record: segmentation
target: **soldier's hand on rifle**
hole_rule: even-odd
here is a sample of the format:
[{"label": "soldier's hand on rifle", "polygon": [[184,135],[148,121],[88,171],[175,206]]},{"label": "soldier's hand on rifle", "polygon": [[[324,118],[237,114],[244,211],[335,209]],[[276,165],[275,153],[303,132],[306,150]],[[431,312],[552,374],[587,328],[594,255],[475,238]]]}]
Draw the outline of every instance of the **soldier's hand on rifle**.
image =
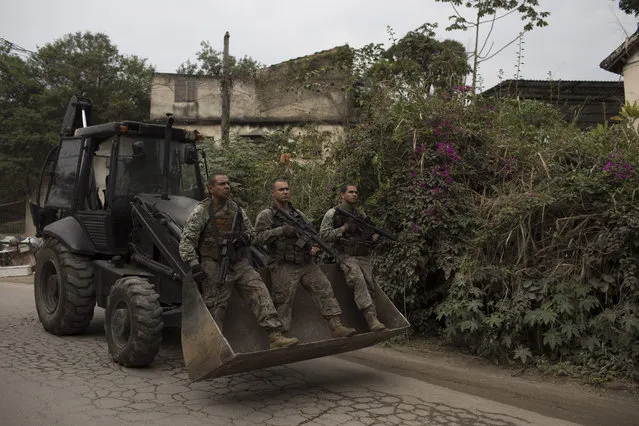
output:
[{"label": "soldier's hand on rifle", "polygon": [[243,247],[250,246],[251,244],[251,236],[247,233],[240,233],[233,241],[235,246],[239,247]]},{"label": "soldier's hand on rifle", "polygon": [[344,226],[344,231],[347,233],[353,233],[357,232],[359,226],[355,220],[354,219],[350,219]]},{"label": "soldier's hand on rifle", "polygon": [[200,284],[204,281],[205,277],[204,272],[203,272],[200,264],[195,264],[197,265],[192,266],[191,270],[193,279],[196,283]]},{"label": "soldier's hand on rifle", "polygon": [[316,255],[321,251],[321,248],[318,246],[312,246],[311,249],[311,255],[315,256]]},{"label": "soldier's hand on rifle", "polygon": [[284,236],[287,237],[291,238],[293,237],[297,237],[298,235],[297,231],[295,227],[291,225],[286,224],[282,226],[282,231]]}]

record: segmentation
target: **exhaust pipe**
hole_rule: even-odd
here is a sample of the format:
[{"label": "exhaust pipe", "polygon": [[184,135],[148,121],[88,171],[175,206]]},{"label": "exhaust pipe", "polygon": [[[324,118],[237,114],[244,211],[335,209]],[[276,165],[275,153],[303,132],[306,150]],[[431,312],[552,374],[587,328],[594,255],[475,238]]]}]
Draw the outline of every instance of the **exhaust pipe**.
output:
[{"label": "exhaust pipe", "polygon": [[174,121],[173,114],[167,113],[168,118],[165,131],[164,163],[163,168],[164,178],[161,199],[165,200],[169,200],[169,175],[171,147],[171,136],[173,123]]}]

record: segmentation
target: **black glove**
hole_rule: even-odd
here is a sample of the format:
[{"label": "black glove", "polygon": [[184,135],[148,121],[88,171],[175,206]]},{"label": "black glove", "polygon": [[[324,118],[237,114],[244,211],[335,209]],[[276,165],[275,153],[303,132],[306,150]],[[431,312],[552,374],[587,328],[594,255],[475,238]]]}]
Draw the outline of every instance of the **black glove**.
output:
[{"label": "black glove", "polygon": [[282,226],[283,234],[286,237],[292,238],[293,237],[297,237],[298,235],[297,231],[295,227],[291,225],[286,224]]},{"label": "black glove", "polygon": [[251,236],[247,233],[242,233],[238,235],[234,241],[235,246],[240,247],[250,246],[252,241]]},{"label": "black glove", "polygon": [[203,272],[200,264],[195,264],[197,265],[192,266],[191,270],[192,276],[195,282],[199,284],[200,284],[204,281],[205,277],[205,276],[204,272]]},{"label": "black glove", "polygon": [[348,233],[356,233],[359,227],[358,223],[354,219],[350,219],[345,225],[345,231]]}]

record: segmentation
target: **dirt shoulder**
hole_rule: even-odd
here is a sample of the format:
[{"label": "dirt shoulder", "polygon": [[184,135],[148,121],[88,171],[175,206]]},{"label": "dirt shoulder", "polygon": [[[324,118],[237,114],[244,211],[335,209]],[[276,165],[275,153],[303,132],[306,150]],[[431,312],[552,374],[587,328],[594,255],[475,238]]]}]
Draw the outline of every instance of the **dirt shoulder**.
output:
[{"label": "dirt shoulder", "polygon": [[494,365],[485,359],[456,352],[431,341],[415,339],[404,345],[380,345],[362,350],[339,355],[343,359],[359,363],[373,368],[416,379],[464,393],[481,397],[564,420],[586,425],[612,424],[617,425],[639,425],[639,393],[636,385],[618,383],[606,388],[587,385],[570,378],[543,375],[536,370]]}]

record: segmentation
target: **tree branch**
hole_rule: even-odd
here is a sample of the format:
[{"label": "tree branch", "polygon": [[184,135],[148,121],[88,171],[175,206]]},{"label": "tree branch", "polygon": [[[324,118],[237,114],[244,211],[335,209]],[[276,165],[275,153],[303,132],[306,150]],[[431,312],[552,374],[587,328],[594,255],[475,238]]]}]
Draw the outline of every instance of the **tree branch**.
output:
[{"label": "tree branch", "polygon": [[498,51],[491,55],[487,57],[483,57],[479,62],[483,62],[490,59],[498,54],[506,48],[518,40],[520,36],[520,33],[518,36],[498,50]]},{"label": "tree branch", "polygon": [[489,32],[486,36],[484,42],[482,46],[476,54],[480,57],[481,57],[481,55],[484,50],[494,28],[495,19],[495,15],[493,15],[493,19],[494,18],[491,22],[491,26],[490,27]]}]

